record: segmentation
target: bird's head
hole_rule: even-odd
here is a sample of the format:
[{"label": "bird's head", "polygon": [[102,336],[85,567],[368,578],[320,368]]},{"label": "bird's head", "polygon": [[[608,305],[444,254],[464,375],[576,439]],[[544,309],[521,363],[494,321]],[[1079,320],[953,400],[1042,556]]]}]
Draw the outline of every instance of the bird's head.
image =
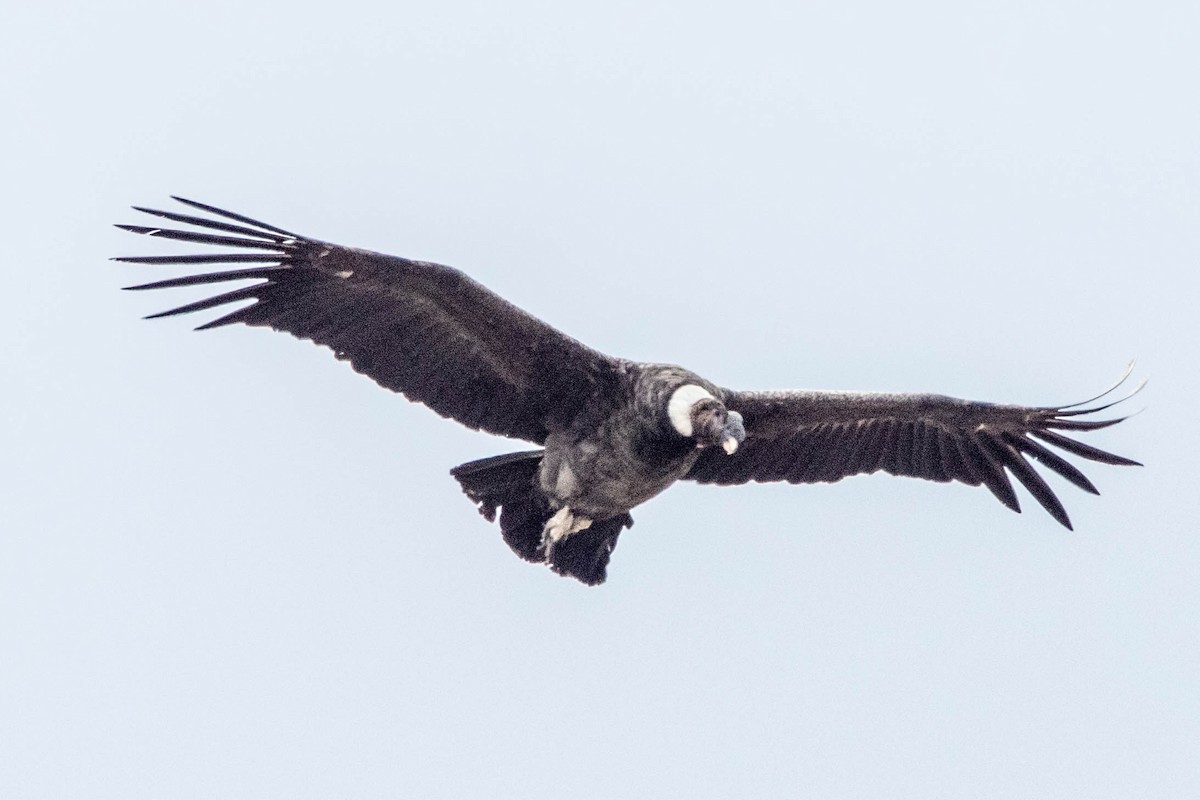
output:
[{"label": "bird's head", "polygon": [[746,437],[742,414],[727,409],[724,403],[702,387],[694,384],[689,384],[673,391],[668,404],[668,416],[673,427],[680,435],[694,439],[698,448],[719,446],[731,456]]}]

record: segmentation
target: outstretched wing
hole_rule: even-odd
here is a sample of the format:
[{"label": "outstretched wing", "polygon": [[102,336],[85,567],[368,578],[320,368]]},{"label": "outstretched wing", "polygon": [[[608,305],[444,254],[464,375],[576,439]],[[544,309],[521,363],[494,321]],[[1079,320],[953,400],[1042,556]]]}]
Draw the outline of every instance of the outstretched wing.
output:
[{"label": "outstretched wing", "polygon": [[985,485],[1004,505],[1019,513],[1019,502],[1005,470],[1014,475],[1058,522],[1071,529],[1070,519],[1055,493],[1026,459],[1031,458],[1087,492],[1099,492],[1082,472],[1045,444],[1087,460],[1111,464],[1138,465],[1133,461],[1076,441],[1058,431],[1090,431],[1116,424],[1124,419],[1085,420],[1076,418],[1107,409],[1116,403],[1083,408],[1113,390],[1090,401],[1063,407],[1029,407],[968,401],[936,394],[887,394],[804,391],[782,392],[728,392],[726,406],[743,414],[748,437],[732,457],[710,447],[685,477],[703,483],[729,484],[782,481],[793,483],[836,482],[844,477],[878,471],[938,481]]},{"label": "outstretched wing", "polygon": [[204,310],[239,301],[254,301],[198,328],[205,329],[236,323],[274,328],[331,348],[337,356],[380,384],[471,428],[542,443],[550,426],[567,423],[594,397],[602,396],[616,380],[618,361],[589,348],[506,301],[455,268],[323,243],[246,217],[182,198],[173,199],[211,215],[202,217],[136,207],[147,214],[218,233],[127,225],[116,226],[132,233],[237,249],[232,252],[191,255],[116,258],[124,262],[161,265],[237,264],[235,269],[161,280],[127,288],[143,290],[254,280],[253,284],[153,315],[158,317]]}]

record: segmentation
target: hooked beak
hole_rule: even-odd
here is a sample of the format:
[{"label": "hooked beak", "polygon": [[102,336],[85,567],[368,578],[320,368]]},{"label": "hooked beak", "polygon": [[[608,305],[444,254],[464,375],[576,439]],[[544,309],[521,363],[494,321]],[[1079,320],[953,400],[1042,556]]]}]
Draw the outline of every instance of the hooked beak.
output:
[{"label": "hooked beak", "polygon": [[727,423],[724,429],[721,443],[726,455],[734,454],[742,441],[747,438],[742,415],[735,411],[729,411]]}]

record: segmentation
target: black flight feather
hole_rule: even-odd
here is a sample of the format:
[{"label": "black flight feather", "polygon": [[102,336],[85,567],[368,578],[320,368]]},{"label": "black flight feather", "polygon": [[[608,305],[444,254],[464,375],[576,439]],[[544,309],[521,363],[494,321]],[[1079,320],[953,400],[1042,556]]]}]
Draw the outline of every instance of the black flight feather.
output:
[{"label": "black flight feather", "polygon": [[[1123,399],[1098,406],[1090,405],[1120,386],[1128,376],[1128,369],[1119,382],[1096,398],[1061,408],[1012,406],[960,400],[940,395],[813,392],[741,392],[726,390],[726,405],[744,416],[748,439],[734,455],[705,451],[685,477],[703,483],[730,485],[752,481],[829,482],[851,475],[884,471],[897,475],[986,486],[1004,506],[1020,512],[1019,500],[1007,473],[1011,473],[1058,522],[1070,529],[1072,524],[1060,499],[1030,463],[1029,458],[1089,493],[1098,494],[1096,487],[1079,469],[1035,439],[1087,460],[1131,466],[1139,463],[1072,439],[1056,431],[1090,432],[1120,423],[1125,417],[1087,421],[1078,417],[1103,411],[1135,395],[1143,385]],[[794,463],[792,469],[780,470],[784,463]]]},{"label": "black flight feather", "polygon": [[235,323],[270,327],[329,347],[359,372],[469,427],[541,444],[552,427],[568,424],[592,402],[611,396],[619,378],[619,361],[594,351],[499,297],[455,268],[324,243],[245,216],[178,197],[185,205],[238,224],[137,206],[142,213],[236,236],[135,225],[118,225],[122,230],[160,238],[273,253],[245,252],[205,255],[128,257],[117,260],[156,264],[277,263],[276,267],[187,275],[129,288],[152,289],[203,285],[262,277],[266,281],[169,309],[153,317],[200,311],[247,299],[257,302],[200,326],[202,330]]}]

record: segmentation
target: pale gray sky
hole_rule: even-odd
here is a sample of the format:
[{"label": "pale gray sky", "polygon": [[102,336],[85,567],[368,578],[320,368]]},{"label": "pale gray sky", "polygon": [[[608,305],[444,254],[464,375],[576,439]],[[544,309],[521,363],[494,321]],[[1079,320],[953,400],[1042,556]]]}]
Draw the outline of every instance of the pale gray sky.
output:
[{"label": "pale gray sky", "polygon": [[[1,202],[8,246],[0,305],[7,404],[0,430],[0,790],[4,798],[598,798],[627,797],[1180,798],[1200,792],[1200,544],[1196,422],[1200,245],[1200,8],[1193,2],[609,3],[25,3],[5,11]],[[1038,404],[1073,402],[1103,389],[1133,356],[1152,384],[1132,405],[1147,412],[1087,441],[1146,462],[1146,469],[1088,466],[1101,498],[1054,480],[1077,527],[1065,532],[1025,494],[1026,514],[1009,513],[984,490],[875,476],[822,487],[675,488],[636,511],[603,587],[592,590],[516,560],[446,474],[453,464],[521,447],[467,431],[380,389],[312,345],[255,329],[190,333],[205,318],[143,322],[139,317],[198,295],[121,294],[117,287],[178,273],[106,262],[108,256],[178,251],[109,228],[136,219],[128,204],[160,204],[180,193],[328,240],[453,264],[587,343],[620,356],[680,362],[727,386],[932,390],[971,398]]]}]

